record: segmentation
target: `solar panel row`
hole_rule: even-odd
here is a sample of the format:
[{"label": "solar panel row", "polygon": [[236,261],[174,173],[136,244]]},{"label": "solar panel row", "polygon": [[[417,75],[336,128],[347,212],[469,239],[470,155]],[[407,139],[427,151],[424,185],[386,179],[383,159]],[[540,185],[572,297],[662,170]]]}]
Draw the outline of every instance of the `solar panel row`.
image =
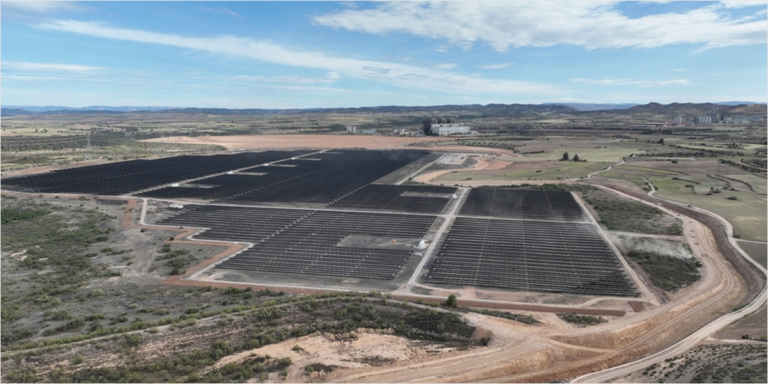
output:
[{"label": "solar panel row", "polygon": [[562,191],[546,191],[510,189],[476,188],[470,192],[459,214],[477,216],[491,216],[530,219],[540,219],[570,221],[586,221],[587,219],[583,211],[570,192]]},{"label": "solar panel row", "polygon": [[434,259],[424,280],[430,283],[494,287],[525,291],[554,292],[595,295],[636,296],[637,292],[625,274],[619,260],[592,224],[515,220],[482,219],[458,217]]},{"label": "solar panel row", "polygon": [[[452,194],[457,190],[453,187],[402,185],[376,185],[370,184],[348,195],[331,202],[330,207],[337,208],[360,209],[370,209],[374,210],[382,209],[423,213],[438,213],[442,211],[448,202]],[[424,194],[424,196],[403,196],[403,193]],[[442,194],[448,196],[436,197],[426,194]]]},{"label": "solar panel row", "polygon": [[233,208],[187,206],[179,215],[160,221],[159,224],[207,227],[212,228],[200,234],[195,238],[228,241],[238,240],[258,243],[256,245],[221,263],[218,268],[242,270],[391,280],[395,278],[411,256],[411,252],[406,249],[362,248],[338,246],[342,240],[351,235],[359,235],[392,238],[419,238],[424,236],[434,221],[435,216],[418,216],[399,214],[268,209],[264,208]]},{"label": "solar panel row", "polygon": [[197,181],[194,183],[207,186],[210,188],[189,188],[167,187],[142,193],[142,196],[161,198],[196,198],[208,200],[222,200],[252,202],[280,202],[329,203],[362,187],[406,165],[427,154],[425,151],[355,151],[349,150],[312,155],[311,159],[300,159],[281,162],[279,166],[257,166],[243,171],[250,173],[263,173],[262,175],[246,174],[223,175]]},{"label": "solar panel row", "polygon": [[159,185],[181,181],[264,163],[306,154],[312,151],[267,151],[254,153],[242,153],[230,155],[196,156],[182,156],[151,160],[137,160],[65,169],[42,174],[3,179],[4,186],[13,186],[26,191],[46,193],[83,193],[107,195],[121,195]]}]

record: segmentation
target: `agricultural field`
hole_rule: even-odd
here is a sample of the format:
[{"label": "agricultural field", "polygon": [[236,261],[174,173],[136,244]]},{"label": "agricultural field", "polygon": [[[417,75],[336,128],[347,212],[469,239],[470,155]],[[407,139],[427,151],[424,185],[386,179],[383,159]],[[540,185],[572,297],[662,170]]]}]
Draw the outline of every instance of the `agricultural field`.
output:
[{"label": "agricultural field", "polygon": [[448,183],[450,182],[470,180],[494,180],[498,181],[507,180],[556,180],[565,179],[584,178],[593,172],[606,169],[612,163],[560,161],[553,160],[541,162],[533,161],[528,161],[516,162],[501,170],[491,171],[451,173],[447,173],[437,178],[436,181]]},{"label": "agricultural field", "polygon": [[730,179],[734,179],[746,183],[755,193],[760,195],[764,195],[768,194],[768,188],[766,179],[752,174],[740,173],[742,174],[727,174],[721,176]]},{"label": "agricultural field", "polygon": [[766,216],[766,197],[749,191],[730,190],[727,179],[717,179],[709,176],[715,175],[719,166],[722,173],[732,175],[735,169],[713,161],[697,162],[680,162],[676,164],[665,162],[633,163],[632,169],[624,165],[615,168],[610,171],[601,173],[601,177],[614,178],[631,182],[642,188],[648,188],[644,178],[651,182],[657,190],[656,196],[703,208],[721,215],[733,225],[736,235],[747,240],[766,241],[766,231],[768,227]]},{"label": "agricultural field", "polygon": [[740,248],[744,250],[747,254],[764,267],[766,267],[766,262],[768,258],[768,244],[762,243],[756,243],[741,241],[739,241],[738,244]]}]

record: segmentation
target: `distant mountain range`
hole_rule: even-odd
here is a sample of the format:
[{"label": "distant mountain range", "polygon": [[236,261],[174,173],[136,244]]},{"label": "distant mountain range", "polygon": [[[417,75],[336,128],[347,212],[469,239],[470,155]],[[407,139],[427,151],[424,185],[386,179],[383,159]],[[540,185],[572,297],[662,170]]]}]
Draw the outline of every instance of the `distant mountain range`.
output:
[{"label": "distant mountain range", "polygon": [[157,107],[127,106],[116,107],[104,106],[94,106],[77,108],[58,106],[4,106],[0,113],[6,117],[21,115],[88,114],[108,113],[112,114],[129,113],[192,113],[222,115],[243,115],[333,113],[342,114],[369,113],[416,113],[428,115],[448,114],[457,115],[464,113],[480,113],[492,116],[498,116],[545,113],[562,114],[603,111],[610,113],[649,113],[661,115],[673,115],[678,113],[689,115],[707,114],[714,104],[720,113],[743,114],[765,114],[765,103],[729,101],[713,103],[675,103],[667,104],[651,103],[643,105],[629,103],[615,104],[581,103],[508,104],[421,106],[386,106],[351,108],[272,109],[244,109]]},{"label": "distant mountain range", "polygon": [[621,109],[627,109],[640,104],[630,103],[615,104],[595,103],[544,103],[541,105],[559,105],[568,106],[580,111],[608,110]]},{"label": "distant mountain range", "polygon": [[508,104],[490,104],[486,105],[454,105],[432,106],[388,106],[349,108],[278,109],[236,109],[214,108],[171,108],[147,107],[155,110],[141,110],[142,107],[92,107],[61,109],[54,109],[60,107],[36,107],[16,106],[2,107],[1,116],[32,115],[75,114],[115,113],[190,113],[224,115],[254,115],[277,114],[328,113],[348,114],[363,113],[408,113],[433,114],[457,114],[471,112],[495,115],[531,114],[548,112],[558,114],[579,112],[575,109],[564,105]]},{"label": "distant mountain range", "polygon": [[179,107],[170,107],[166,106],[162,107],[138,106],[120,106],[116,107],[108,106],[92,106],[76,108],[77,107],[55,106],[21,106],[9,105],[1,107],[4,109],[20,109],[32,112],[43,113],[41,112],[62,111],[105,111],[124,112],[147,111],[160,111]]}]

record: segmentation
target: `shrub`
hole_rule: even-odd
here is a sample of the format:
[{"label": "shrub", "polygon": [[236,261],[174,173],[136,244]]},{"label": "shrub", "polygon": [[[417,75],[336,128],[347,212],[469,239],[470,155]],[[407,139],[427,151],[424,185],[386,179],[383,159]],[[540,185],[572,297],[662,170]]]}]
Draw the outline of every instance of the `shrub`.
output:
[{"label": "shrub", "polygon": [[457,298],[454,294],[450,294],[445,303],[445,306],[452,308],[457,308],[458,304],[457,303]]},{"label": "shrub", "polygon": [[138,346],[141,342],[141,336],[138,334],[134,333],[132,334],[128,334],[124,335],[126,345],[131,346],[129,347],[134,347]]},{"label": "shrub", "polygon": [[278,362],[279,365],[282,366],[286,367],[291,365],[292,363],[292,361],[290,357],[283,357],[285,358],[281,358]]}]

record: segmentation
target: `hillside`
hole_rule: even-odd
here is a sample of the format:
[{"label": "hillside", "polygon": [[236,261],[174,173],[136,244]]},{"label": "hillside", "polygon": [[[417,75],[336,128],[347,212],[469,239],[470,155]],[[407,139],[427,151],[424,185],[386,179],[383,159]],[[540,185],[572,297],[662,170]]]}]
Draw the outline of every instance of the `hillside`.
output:
[{"label": "hillside", "polygon": [[717,113],[725,116],[729,116],[738,114],[745,115],[753,115],[766,116],[766,105],[762,104],[740,105],[730,106],[711,103],[674,103],[668,104],[651,103],[622,110],[618,110],[614,112],[625,114],[643,114],[661,116],[668,116],[671,118],[678,114],[685,116],[708,115],[714,106]]}]

